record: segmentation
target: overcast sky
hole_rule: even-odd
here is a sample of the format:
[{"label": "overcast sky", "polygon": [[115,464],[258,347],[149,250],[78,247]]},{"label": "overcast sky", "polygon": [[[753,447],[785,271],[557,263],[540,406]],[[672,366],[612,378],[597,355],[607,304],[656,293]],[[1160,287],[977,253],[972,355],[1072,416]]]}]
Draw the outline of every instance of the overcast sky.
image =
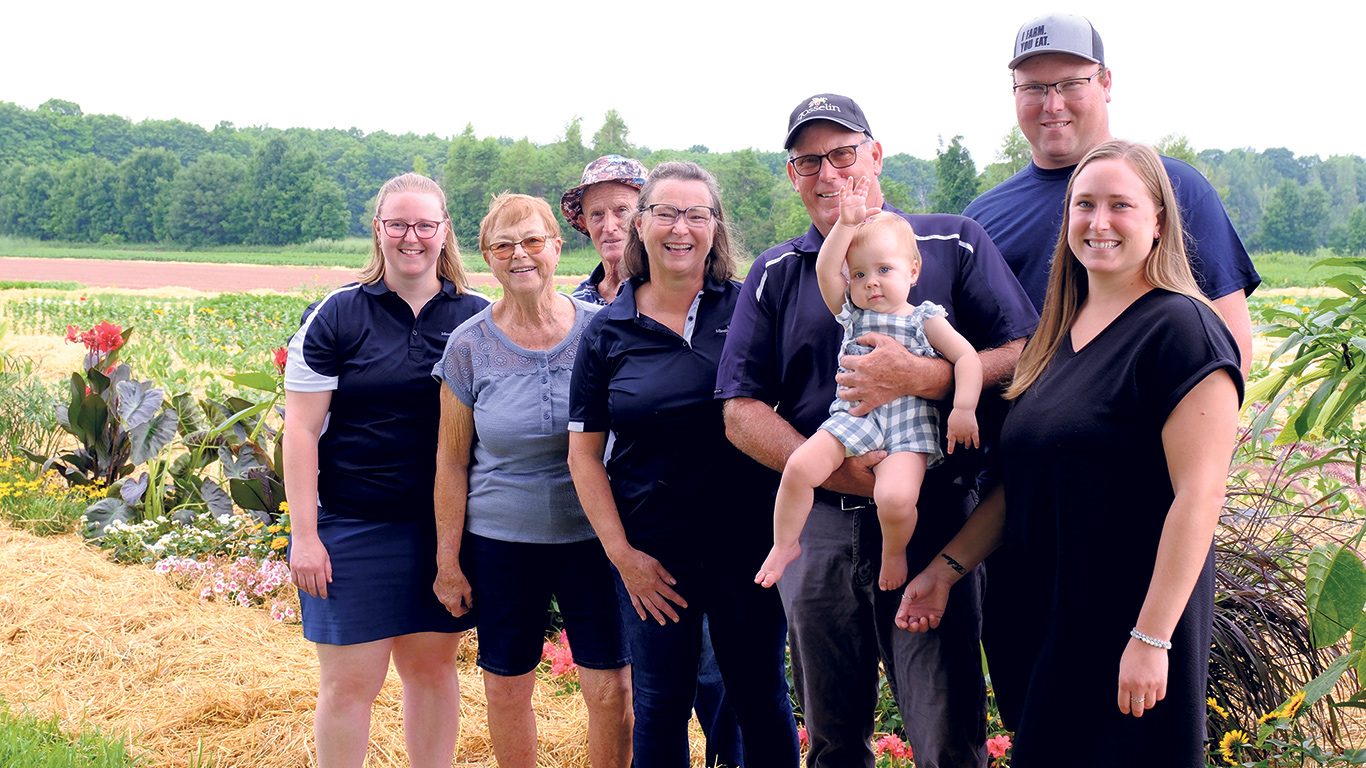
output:
[{"label": "overcast sky", "polygon": [[74,101],[87,113],[118,114],[134,120],[176,118],[210,127],[220,123],[456,135],[470,122],[478,134],[555,142],[571,117],[581,116],[586,141],[613,107],[626,119],[632,143],[659,149],[704,145],[715,151],[780,149],[789,111],[799,102],[820,91],[844,92],[859,101],[885,151],[932,159],[940,142],[960,133],[980,168],[992,161],[1014,119],[1007,62],[1018,26],[1043,12],[1085,13],[1100,31],[1115,78],[1110,122],[1115,136],[1153,142],[1172,132],[1185,134],[1194,148],[1285,147],[1300,155],[1366,154],[1363,46],[1366,4],[1350,0],[1331,12],[1324,3],[1157,1],[1106,4],[993,0],[925,2],[679,2],[491,2],[329,3],[247,0],[227,3],[78,1],[65,3],[9,2],[4,12],[5,42],[0,48],[0,99],[32,109],[51,97]]}]

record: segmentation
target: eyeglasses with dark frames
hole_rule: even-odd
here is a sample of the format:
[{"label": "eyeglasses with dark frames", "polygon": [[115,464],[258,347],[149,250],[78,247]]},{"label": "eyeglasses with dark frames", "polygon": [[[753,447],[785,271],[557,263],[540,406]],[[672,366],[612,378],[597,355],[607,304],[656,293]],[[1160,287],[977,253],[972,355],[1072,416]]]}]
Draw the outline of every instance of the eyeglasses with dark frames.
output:
[{"label": "eyeglasses with dark frames", "polygon": [[501,261],[512,258],[516,249],[519,245],[527,255],[534,255],[543,251],[549,241],[556,238],[539,235],[527,237],[515,242],[505,241],[490,243],[486,250]]},{"label": "eyeglasses with dark frames", "polygon": [[424,240],[430,239],[438,233],[440,226],[445,220],[439,221],[422,220],[410,223],[397,219],[385,219],[380,222],[386,234],[395,239],[401,239],[406,236],[408,231],[412,229],[418,238]]},{"label": "eyeglasses with dark frames", "polygon": [[1014,85],[1012,90],[1017,100],[1021,106],[1035,106],[1043,104],[1047,98],[1050,89],[1055,90],[1064,101],[1076,101],[1085,97],[1087,93],[1087,87],[1095,77],[1106,71],[1104,66],[1090,76],[1083,78],[1072,78],[1052,83],[1028,83]]},{"label": "eyeglasses with dark frames", "polygon": [[662,226],[671,226],[678,220],[681,215],[688,226],[698,228],[708,225],[715,217],[719,216],[719,212],[708,206],[692,206],[681,210],[671,204],[657,203],[645,206],[642,210],[646,210],[653,216],[656,223]]},{"label": "eyeglasses with dark frames", "polygon": [[849,167],[857,161],[857,148],[870,142],[871,138],[866,137],[858,144],[838,147],[824,154],[812,154],[789,158],[789,162],[799,176],[812,176],[819,173],[822,161],[828,161],[832,168],[840,169]]}]

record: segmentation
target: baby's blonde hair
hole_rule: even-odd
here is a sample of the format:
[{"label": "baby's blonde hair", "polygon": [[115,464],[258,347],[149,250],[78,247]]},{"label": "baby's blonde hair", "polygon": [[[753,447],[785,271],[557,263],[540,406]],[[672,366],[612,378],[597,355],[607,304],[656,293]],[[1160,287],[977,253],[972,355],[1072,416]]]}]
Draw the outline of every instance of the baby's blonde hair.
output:
[{"label": "baby's blonde hair", "polygon": [[910,264],[920,266],[921,256],[918,247],[916,235],[910,223],[899,215],[888,213],[880,213],[862,222],[855,227],[848,249],[851,254],[856,249],[867,247],[874,234],[885,231],[893,236],[897,242],[896,252],[905,256]]}]

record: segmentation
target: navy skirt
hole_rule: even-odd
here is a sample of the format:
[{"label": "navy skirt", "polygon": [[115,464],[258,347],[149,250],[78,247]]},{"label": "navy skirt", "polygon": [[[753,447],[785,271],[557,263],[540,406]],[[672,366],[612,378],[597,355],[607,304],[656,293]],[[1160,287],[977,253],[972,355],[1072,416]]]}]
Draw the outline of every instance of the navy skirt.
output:
[{"label": "navy skirt", "polygon": [[326,600],[300,592],[304,637],[312,642],[333,645],[350,645],[421,632],[459,632],[474,628],[473,611],[458,618],[451,615],[432,590],[436,575],[436,533],[434,520],[415,522],[380,522],[335,516],[319,508],[317,528],[320,539],[328,551],[333,573]]}]

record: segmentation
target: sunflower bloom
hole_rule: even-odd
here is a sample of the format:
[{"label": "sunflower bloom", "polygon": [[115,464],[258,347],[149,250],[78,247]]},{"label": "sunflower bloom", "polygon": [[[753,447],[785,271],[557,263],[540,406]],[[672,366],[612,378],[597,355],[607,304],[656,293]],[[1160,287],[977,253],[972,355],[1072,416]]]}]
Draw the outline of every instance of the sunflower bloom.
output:
[{"label": "sunflower bloom", "polygon": [[1249,743],[1247,733],[1237,729],[1226,732],[1220,742],[1219,750],[1225,761],[1230,765],[1237,765],[1236,759],[1234,753],[1234,748],[1241,748]]}]

